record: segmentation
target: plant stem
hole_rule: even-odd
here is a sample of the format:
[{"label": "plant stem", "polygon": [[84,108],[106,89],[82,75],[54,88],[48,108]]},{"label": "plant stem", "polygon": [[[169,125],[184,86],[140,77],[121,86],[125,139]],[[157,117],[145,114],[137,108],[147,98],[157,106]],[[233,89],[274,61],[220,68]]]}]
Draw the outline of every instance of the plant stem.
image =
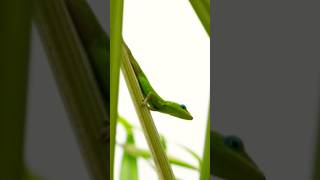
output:
[{"label": "plant stem", "polygon": [[110,21],[111,19],[110,26],[110,34],[111,40],[110,44],[111,48],[110,61],[110,75],[111,79],[110,83],[111,85],[110,96],[110,173],[110,179],[113,180],[114,178],[114,158],[115,154],[116,134],[116,129],[118,113],[118,100],[119,80],[120,68],[121,60],[120,62],[122,52],[121,48],[122,34],[122,29],[123,7],[123,0],[111,0],[110,5],[111,14]]},{"label": "plant stem", "polygon": [[23,156],[24,144],[24,133],[26,109],[26,102],[28,75],[29,53],[30,31],[31,24],[30,13],[30,2],[22,0],[5,0],[0,2],[0,21],[1,25],[0,30],[0,81],[1,85],[0,90],[0,168],[0,179],[21,179],[24,173],[24,160]]},{"label": "plant stem", "polygon": [[208,117],[207,124],[205,140],[205,144],[204,149],[200,172],[200,180],[209,180],[210,178],[210,104],[209,106]]},{"label": "plant stem", "polygon": [[142,93],[137,79],[130,63],[128,52],[130,51],[123,43],[123,52],[122,65],[121,67],[130,93],[143,130],[145,137],[147,141],[155,163],[159,177],[160,179],[165,180],[170,180],[175,179],[174,175],[167,157],[165,152],[161,144],[160,137],[158,133],[156,128],[149,110],[146,106],[142,106],[142,101],[143,103],[144,98]]},{"label": "plant stem", "polygon": [[105,34],[105,33],[102,27],[99,23],[97,18],[96,18],[87,1],[88,0],[64,0],[66,3],[69,12],[75,25],[81,39],[84,43],[82,44],[92,44],[92,42],[97,40],[97,38],[101,38],[102,36],[100,35]]},{"label": "plant stem", "polygon": [[[318,105],[317,120],[317,126],[316,130],[317,130],[315,145],[315,152],[314,156],[315,156],[314,160],[313,173],[313,180],[319,180],[320,178],[320,97],[318,97],[318,102],[317,107]],[[320,87],[318,84],[318,88]]]},{"label": "plant stem", "polygon": [[104,120],[108,118],[106,110],[99,89],[88,60],[80,40],[73,26],[71,18],[68,13],[65,4],[62,0],[34,0],[34,7],[36,22],[43,42],[46,48],[50,63],[52,68],[66,107],[72,124],[76,133],[78,142],[80,143],[81,151],[85,160],[88,168],[93,179],[99,180],[103,180],[107,179],[107,144],[101,140],[101,129]]},{"label": "plant stem", "polygon": [[[189,0],[198,17],[207,33],[210,38],[211,33],[210,30],[210,0]],[[204,151],[201,165],[200,176],[200,180],[205,180],[210,179],[210,104],[209,107],[208,116],[206,132],[205,143]]]},{"label": "plant stem", "polygon": [[210,1],[208,0],[189,0],[192,6],[206,31],[209,36],[210,36]]}]

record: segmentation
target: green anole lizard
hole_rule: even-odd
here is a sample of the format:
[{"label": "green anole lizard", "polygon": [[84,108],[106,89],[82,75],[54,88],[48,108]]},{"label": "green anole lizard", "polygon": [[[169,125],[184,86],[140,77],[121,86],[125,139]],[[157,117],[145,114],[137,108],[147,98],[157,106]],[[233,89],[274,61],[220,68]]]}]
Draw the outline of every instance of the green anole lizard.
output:
[{"label": "green anole lizard", "polygon": [[165,100],[158,95],[151,85],[138,63],[133,56],[131,52],[125,43],[123,41],[123,53],[126,53],[128,56],[132,67],[136,76],[145,99],[142,103],[142,105],[147,105],[150,110],[156,111],[174,116],[180,118],[187,120],[192,120],[193,118],[189,112],[184,104],[179,104],[175,102]]},{"label": "green anole lizard", "polygon": [[235,136],[224,136],[215,131],[211,131],[210,138],[210,147],[211,145],[210,152],[211,156],[210,159],[211,163],[210,170],[212,175],[219,177],[229,180],[266,180],[263,174],[254,162],[249,156],[246,151],[243,143],[239,137]]}]

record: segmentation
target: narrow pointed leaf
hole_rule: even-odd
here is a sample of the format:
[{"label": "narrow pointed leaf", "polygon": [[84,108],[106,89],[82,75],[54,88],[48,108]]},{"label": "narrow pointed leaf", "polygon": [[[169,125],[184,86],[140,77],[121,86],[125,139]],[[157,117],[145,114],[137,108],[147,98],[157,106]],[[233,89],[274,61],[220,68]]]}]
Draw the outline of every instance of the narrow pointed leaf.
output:
[{"label": "narrow pointed leaf", "polygon": [[[137,157],[133,156],[129,153],[127,151],[123,151],[122,164],[121,162],[120,179],[123,180],[138,180],[138,170],[137,161]],[[127,135],[126,144],[134,145],[135,142],[133,133],[130,129],[130,131],[127,131]]]}]

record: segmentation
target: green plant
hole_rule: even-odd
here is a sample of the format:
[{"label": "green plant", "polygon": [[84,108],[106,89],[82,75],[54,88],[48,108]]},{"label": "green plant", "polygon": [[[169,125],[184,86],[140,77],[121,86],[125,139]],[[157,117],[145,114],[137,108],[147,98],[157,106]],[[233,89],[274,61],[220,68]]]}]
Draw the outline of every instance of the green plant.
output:
[{"label": "green plant", "polygon": [[[36,23],[38,28],[44,45],[45,45],[49,60],[60,89],[65,104],[78,141],[80,144],[81,150],[91,175],[95,179],[107,179],[109,175],[107,170],[108,168],[108,145],[101,140],[101,130],[105,120],[109,120],[108,112],[106,108],[107,101],[105,102],[91,66],[88,54],[90,52],[85,49],[78,34],[68,11],[66,4],[63,0],[50,0],[46,1],[38,0],[34,0],[34,7]],[[86,11],[80,11],[82,14]],[[80,3],[82,1],[74,1]]]},{"label": "green plant", "polygon": [[[149,161],[153,158],[160,179],[175,179],[171,166],[173,164],[194,170],[199,170],[199,167],[187,163],[182,160],[166,154],[167,145],[164,137],[158,134],[148,108],[139,105],[143,98],[142,94],[129,62],[128,54],[122,48],[122,22],[123,0],[111,0],[111,43],[109,47],[109,39],[97,21],[85,0],[33,0],[34,19],[47,53],[52,68],[70,118],[71,122],[92,179],[113,179],[113,169],[116,128],[118,116],[117,109],[120,65],[123,72],[133,99],[142,126],[142,130],[148,142],[151,152],[136,147],[132,128],[127,124],[127,137],[126,144],[122,146],[125,151],[122,166],[122,179],[137,178],[137,174],[128,178],[127,173],[134,174],[138,172],[136,162],[137,158],[143,158]],[[18,3],[14,0],[4,6],[1,16],[8,18],[10,14],[9,7],[14,8],[14,4],[19,4],[20,11],[18,16],[14,16],[10,18],[20,18],[8,21],[2,20],[6,26],[5,31],[0,33],[5,37],[1,44],[1,49],[5,50],[1,55],[5,61],[1,61],[2,84],[9,89],[2,89],[1,94],[11,98],[0,105],[3,106],[20,104],[17,109],[11,108],[14,111],[0,112],[4,119],[12,117],[16,121],[1,121],[0,144],[9,149],[3,149],[0,155],[7,155],[6,150],[10,149],[10,156],[1,158],[0,167],[5,173],[0,173],[0,179],[38,179],[24,165],[22,153],[23,149],[23,137],[26,88],[27,82],[26,76],[28,68],[28,50],[30,26],[30,9],[31,3],[23,2]],[[110,142],[101,141],[101,129],[105,128],[106,122],[110,124]],[[15,75],[9,78],[10,72],[5,69],[16,69]],[[197,160],[201,163],[198,156],[190,150],[186,148]],[[110,76],[107,76],[109,72],[105,65],[110,67]],[[111,55],[107,50],[111,46]],[[14,140],[8,142],[7,137]],[[16,66],[18,59],[21,63]],[[24,23],[10,23],[19,21]],[[16,44],[19,39],[20,44]],[[8,61],[12,59],[17,61]],[[98,61],[103,59],[107,61]],[[7,94],[15,94],[10,96]],[[22,53],[15,53],[17,51]]]},{"label": "green plant", "polygon": [[[142,129],[149,145],[151,152],[146,151],[138,148],[134,145],[134,141],[129,144],[122,145],[124,151],[123,160],[130,155],[131,157],[147,159],[151,157],[155,158],[156,169],[160,179],[171,179],[175,178],[171,169],[170,164],[178,164],[181,166],[188,167],[192,169],[198,169],[193,166],[179,160],[179,164],[171,157],[167,157],[163,151],[164,148],[161,148],[161,140],[160,140],[156,130],[151,116],[149,112],[149,109],[144,106],[141,106],[140,102],[144,101],[144,97],[139,86],[138,80],[136,79],[134,71],[130,63],[130,58],[133,58],[130,53],[131,52],[127,50],[125,45],[123,50],[124,56],[122,69],[132,98],[138,115],[142,126]],[[196,11],[200,18],[203,22],[208,24],[210,20],[210,10],[206,9],[205,14],[198,12],[204,9],[199,8],[195,8]],[[202,169],[202,173],[206,175],[206,177],[210,176],[210,158],[205,161],[206,164],[202,164],[200,160],[201,167],[207,167]],[[205,159],[210,153],[210,147],[209,136],[207,137],[206,144]],[[201,16],[204,15],[209,16],[209,19],[203,19]],[[198,7],[200,6],[191,2],[194,7]],[[133,165],[136,167],[136,162],[134,161]],[[127,132],[127,136],[129,135],[133,134]],[[157,159],[161,164],[157,164]],[[209,32],[208,26],[206,26]],[[208,128],[210,125],[208,122]],[[132,173],[136,175],[136,172]],[[204,175],[201,175],[202,179]]]},{"label": "green plant", "polygon": [[0,2],[0,20],[1,24],[0,33],[0,81],[1,85],[0,90],[0,159],[0,179],[19,179],[24,178],[24,158],[23,154],[24,146],[24,140],[26,113],[26,100],[28,76],[29,56],[31,21],[30,3],[28,1],[18,0],[5,0]]},{"label": "green plant", "polygon": [[[124,150],[123,154],[121,174],[121,180],[125,180],[128,179],[127,177],[138,179],[137,172],[138,171],[137,166],[137,159],[140,158],[150,161],[152,159],[152,155],[149,150],[144,150],[139,148],[135,145],[135,141],[132,139],[135,139],[133,130],[136,130],[143,131],[139,128],[134,126],[128,121],[124,118],[120,116],[118,120],[119,123],[125,128],[127,136],[127,141],[123,144],[119,144],[123,149]],[[174,165],[186,168],[192,170],[194,170],[199,171],[199,167],[195,166],[180,159],[172,155],[168,155],[168,160],[171,165]],[[184,149],[189,153],[190,153],[192,157],[199,161],[199,166],[201,163],[201,161],[197,155],[190,149],[185,147],[181,147]],[[164,135],[161,135],[161,144],[164,150],[166,151],[167,147],[167,142],[165,139]]]}]

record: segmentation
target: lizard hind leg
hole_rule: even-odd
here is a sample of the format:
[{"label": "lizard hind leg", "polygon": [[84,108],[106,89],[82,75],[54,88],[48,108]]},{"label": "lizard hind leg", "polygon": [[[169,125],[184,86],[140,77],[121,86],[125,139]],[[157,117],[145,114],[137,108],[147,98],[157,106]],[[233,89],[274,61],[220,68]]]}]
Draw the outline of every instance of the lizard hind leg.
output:
[{"label": "lizard hind leg", "polygon": [[151,97],[151,93],[149,93],[144,99],[142,103],[143,106],[147,106],[149,101]]},{"label": "lizard hind leg", "polygon": [[154,111],[158,110],[153,106],[150,104],[150,101],[154,95],[151,91],[150,93],[148,93],[146,97],[144,99],[142,103],[142,106],[147,106],[149,110]]}]

